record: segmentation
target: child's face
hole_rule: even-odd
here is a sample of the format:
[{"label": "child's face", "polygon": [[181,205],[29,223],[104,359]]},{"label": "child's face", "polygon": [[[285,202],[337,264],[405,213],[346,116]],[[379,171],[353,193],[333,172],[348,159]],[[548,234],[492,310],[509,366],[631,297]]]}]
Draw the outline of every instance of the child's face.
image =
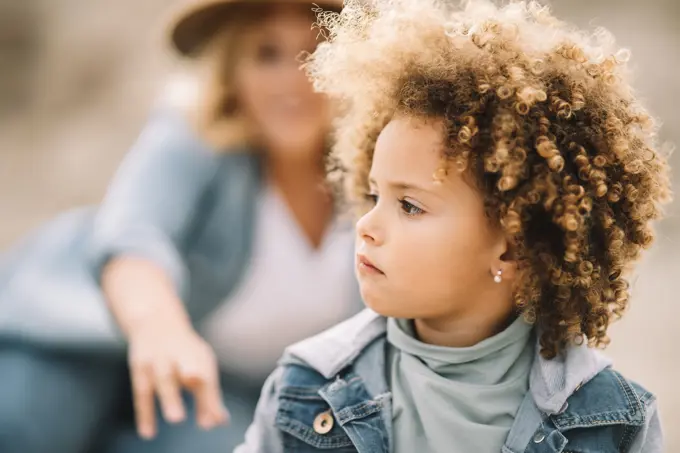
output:
[{"label": "child's face", "polygon": [[506,247],[500,228],[493,227],[485,214],[483,199],[477,191],[463,179],[463,175],[452,167],[439,184],[433,176],[442,166],[442,123],[398,116],[387,125],[377,140],[370,175],[371,196],[376,202],[372,209],[360,219],[357,225],[357,273],[363,298],[369,307],[386,316],[411,319],[422,319],[464,315],[469,312],[480,313],[493,308],[485,304],[483,297],[496,289],[492,273]]}]

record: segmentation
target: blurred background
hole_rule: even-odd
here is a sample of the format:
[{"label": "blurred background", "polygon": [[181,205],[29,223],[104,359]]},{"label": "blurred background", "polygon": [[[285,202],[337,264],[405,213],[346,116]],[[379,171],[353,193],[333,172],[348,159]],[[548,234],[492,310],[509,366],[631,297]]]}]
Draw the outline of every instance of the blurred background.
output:
[{"label": "blurred background", "polygon": [[[72,206],[99,202],[112,172],[141,129],[152,101],[158,96],[165,76],[177,66],[163,46],[160,19],[177,0],[0,0],[0,251],[37,224]],[[627,316],[612,329],[612,343],[607,352],[620,370],[658,394],[667,437],[667,452],[680,451],[680,431],[674,428],[680,421],[680,390],[675,382],[680,370],[680,303],[677,294],[680,271],[680,203],[676,202],[668,208],[668,219],[659,225],[656,246],[645,256],[633,281],[633,303]],[[680,145],[680,76],[680,3],[676,0],[553,0],[551,4],[557,15],[586,27],[604,26],[614,32],[620,44],[631,49],[637,76],[636,85],[651,111],[663,121],[662,140]],[[675,170],[675,193],[680,192],[680,152],[670,158]]]}]

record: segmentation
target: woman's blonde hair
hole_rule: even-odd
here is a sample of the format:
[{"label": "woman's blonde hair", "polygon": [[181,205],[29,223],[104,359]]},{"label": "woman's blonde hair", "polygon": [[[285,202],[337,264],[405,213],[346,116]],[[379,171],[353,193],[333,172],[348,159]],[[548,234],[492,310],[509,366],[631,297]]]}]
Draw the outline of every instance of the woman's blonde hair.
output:
[{"label": "woman's blonde hair", "polygon": [[178,107],[187,117],[191,125],[207,144],[221,152],[252,147],[253,143],[252,129],[238,110],[234,80],[235,69],[242,57],[245,42],[248,38],[248,31],[265,12],[259,7],[243,9],[236,20],[229,21],[207,44],[197,59],[191,61],[172,77],[166,88],[165,97],[173,107]]}]

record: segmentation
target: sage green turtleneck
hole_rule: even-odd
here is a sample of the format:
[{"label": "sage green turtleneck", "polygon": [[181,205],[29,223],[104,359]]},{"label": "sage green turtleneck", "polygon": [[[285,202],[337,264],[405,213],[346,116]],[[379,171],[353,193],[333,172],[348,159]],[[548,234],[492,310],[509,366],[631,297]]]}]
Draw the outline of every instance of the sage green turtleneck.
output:
[{"label": "sage green turtleneck", "polygon": [[421,342],[416,337],[412,321],[389,318],[387,336],[390,347],[389,375],[393,398],[394,453],[428,452],[436,453],[500,452],[521,402],[528,390],[529,372],[534,357],[534,344],[531,325],[519,317],[506,330],[471,347],[459,348],[435,346]]}]

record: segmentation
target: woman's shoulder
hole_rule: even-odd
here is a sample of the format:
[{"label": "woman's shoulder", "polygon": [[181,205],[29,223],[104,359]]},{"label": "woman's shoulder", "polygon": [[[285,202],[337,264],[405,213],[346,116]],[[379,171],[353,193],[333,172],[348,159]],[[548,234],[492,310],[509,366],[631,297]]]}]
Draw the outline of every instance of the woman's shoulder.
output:
[{"label": "woman's shoulder", "polygon": [[258,178],[261,163],[259,155],[246,146],[233,146],[226,149],[218,149],[204,141],[185,113],[177,108],[160,103],[152,108],[135,142],[121,163],[113,182],[122,181],[139,181],[144,186],[150,186],[154,181],[178,178],[177,186],[186,187],[209,180],[222,179],[225,175],[246,173]]}]

